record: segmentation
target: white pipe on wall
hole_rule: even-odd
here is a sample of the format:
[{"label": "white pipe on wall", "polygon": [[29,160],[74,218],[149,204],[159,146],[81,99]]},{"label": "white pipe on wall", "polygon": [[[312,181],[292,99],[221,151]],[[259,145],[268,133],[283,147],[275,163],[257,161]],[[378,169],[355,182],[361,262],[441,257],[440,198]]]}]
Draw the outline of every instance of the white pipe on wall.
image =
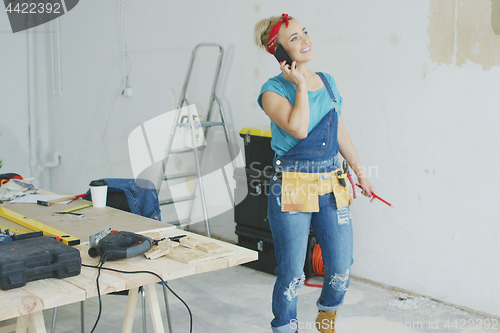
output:
[{"label": "white pipe on wall", "polygon": [[58,54],[57,52],[58,58],[57,66],[58,70],[59,88],[58,92],[60,96],[63,90],[62,73],[62,61],[61,40],[61,25],[60,18],[58,18],[57,21],[57,48]]},{"label": "white pipe on wall", "polygon": [[[40,185],[40,176],[46,168],[52,168],[57,167],[60,163],[61,154],[59,152],[53,153],[53,157],[52,160],[41,164],[38,158],[38,143],[37,120],[37,100],[36,95],[37,91],[36,86],[36,61],[35,46],[36,40],[34,36],[34,32],[31,29],[26,31],[27,37],[27,54],[28,76],[28,101],[29,123],[29,163],[31,175],[37,185]],[[61,80],[59,78],[59,87],[58,91],[60,95],[62,88]],[[56,80],[54,76],[52,80]],[[54,51],[52,48],[52,54]]]},{"label": "white pipe on wall", "polygon": [[30,157],[29,161],[31,177],[35,178],[35,182],[37,182],[37,166],[38,166],[37,149],[36,116],[35,79],[35,66],[34,43],[34,33],[29,29],[26,31],[27,41],[28,88],[28,101],[29,123],[29,137]]},{"label": "white pipe on wall", "polygon": [[51,55],[52,77],[52,87],[53,95],[61,95],[62,91],[62,65],[61,63],[62,59],[61,55],[60,28],[60,21],[61,20],[58,19],[50,21],[50,45],[51,49],[50,53]]}]

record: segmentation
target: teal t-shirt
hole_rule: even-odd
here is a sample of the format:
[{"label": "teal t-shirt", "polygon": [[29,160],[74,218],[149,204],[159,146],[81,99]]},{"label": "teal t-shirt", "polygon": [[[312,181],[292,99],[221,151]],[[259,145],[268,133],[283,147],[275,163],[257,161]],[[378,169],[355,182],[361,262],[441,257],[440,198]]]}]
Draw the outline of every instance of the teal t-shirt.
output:
[{"label": "teal t-shirt", "polygon": [[[308,132],[309,133],[333,107],[327,88],[324,86],[316,91],[308,91],[310,118]],[[272,91],[288,99],[292,106],[294,106],[296,93],[296,86],[284,78],[283,73],[282,73],[268,80],[262,87],[258,99],[259,106],[265,111],[262,106],[261,97],[265,91]],[[271,131],[272,133],[271,146],[278,158],[301,141],[301,139],[296,138],[281,128],[271,119]],[[333,77],[325,73],[324,74],[331,87],[337,102],[337,114],[340,116],[342,109],[342,98],[338,91]]]}]

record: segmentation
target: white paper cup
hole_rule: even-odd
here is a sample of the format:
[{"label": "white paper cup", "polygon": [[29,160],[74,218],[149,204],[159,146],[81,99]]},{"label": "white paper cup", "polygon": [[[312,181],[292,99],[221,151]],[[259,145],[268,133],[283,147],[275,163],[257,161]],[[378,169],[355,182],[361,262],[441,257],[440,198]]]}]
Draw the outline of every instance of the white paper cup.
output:
[{"label": "white paper cup", "polygon": [[89,186],[90,188],[93,207],[98,208],[102,208],[106,206],[107,196],[108,185],[106,181],[107,180],[95,180],[91,182]]}]

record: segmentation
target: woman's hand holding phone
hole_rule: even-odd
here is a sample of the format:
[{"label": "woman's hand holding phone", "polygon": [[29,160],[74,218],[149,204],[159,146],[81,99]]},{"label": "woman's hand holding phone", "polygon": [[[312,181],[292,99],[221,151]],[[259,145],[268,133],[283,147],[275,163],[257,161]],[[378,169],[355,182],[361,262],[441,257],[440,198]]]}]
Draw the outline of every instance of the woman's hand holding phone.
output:
[{"label": "woman's hand holding phone", "polygon": [[296,68],[296,61],[293,61],[291,66],[287,65],[286,60],[281,63],[280,64],[280,68],[283,73],[285,79],[292,83],[298,87],[306,82],[305,78]]},{"label": "woman's hand holding phone", "polygon": [[284,75],[284,78],[299,87],[300,84],[305,83],[305,77],[299,73],[296,69],[296,61],[292,61],[291,57],[287,53],[281,44],[278,45],[274,54],[275,58],[277,59],[280,64],[280,68]]},{"label": "woman's hand holding phone", "polygon": [[281,44],[278,44],[278,45],[276,48],[274,55],[277,60],[280,64],[284,61],[286,61],[287,64],[291,66],[293,61],[292,59],[285,50]]}]

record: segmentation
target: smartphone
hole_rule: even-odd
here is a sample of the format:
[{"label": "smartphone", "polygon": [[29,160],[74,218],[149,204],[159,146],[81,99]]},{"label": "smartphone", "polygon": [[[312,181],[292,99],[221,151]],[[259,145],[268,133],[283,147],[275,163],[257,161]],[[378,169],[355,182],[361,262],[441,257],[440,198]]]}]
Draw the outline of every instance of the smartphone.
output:
[{"label": "smartphone", "polygon": [[286,64],[290,65],[291,68],[291,66],[293,61],[290,56],[286,53],[285,49],[283,48],[281,44],[278,44],[277,48],[274,54],[275,58],[277,59],[280,64],[284,61],[286,60]]}]

